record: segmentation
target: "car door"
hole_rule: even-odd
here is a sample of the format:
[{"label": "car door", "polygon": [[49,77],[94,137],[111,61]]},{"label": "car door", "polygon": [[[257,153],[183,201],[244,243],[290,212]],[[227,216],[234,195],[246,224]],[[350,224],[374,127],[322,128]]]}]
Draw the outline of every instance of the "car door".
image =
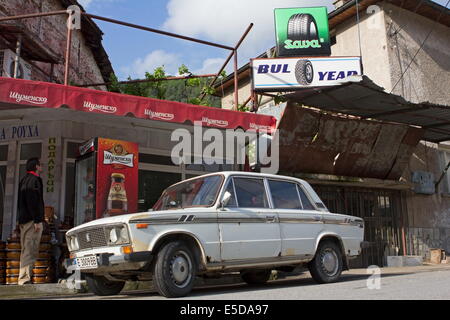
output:
[{"label": "car door", "polygon": [[240,176],[235,176],[230,178],[226,187],[226,191],[230,192],[232,196],[227,206],[218,212],[218,216],[221,246],[221,253],[222,261],[277,258],[281,250],[280,228],[278,222],[278,218],[275,212],[271,209],[266,189],[266,183],[263,178],[259,178]]},{"label": "car door", "polygon": [[314,255],[316,240],[323,229],[323,221],[321,212],[316,210],[304,189],[300,185],[295,182],[280,180],[269,179],[268,183],[272,199],[273,205],[278,215],[281,235],[281,257],[287,257],[291,256],[306,257]]}]

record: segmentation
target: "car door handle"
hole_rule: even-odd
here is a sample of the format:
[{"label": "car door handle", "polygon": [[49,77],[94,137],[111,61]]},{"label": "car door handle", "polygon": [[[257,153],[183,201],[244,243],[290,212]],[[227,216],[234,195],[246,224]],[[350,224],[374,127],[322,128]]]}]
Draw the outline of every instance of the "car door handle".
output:
[{"label": "car door handle", "polygon": [[323,219],[319,216],[315,216],[313,217],[315,221],[320,221]]},{"label": "car door handle", "polygon": [[266,216],[266,221],[270,223],[276,222],[276,216]]}]

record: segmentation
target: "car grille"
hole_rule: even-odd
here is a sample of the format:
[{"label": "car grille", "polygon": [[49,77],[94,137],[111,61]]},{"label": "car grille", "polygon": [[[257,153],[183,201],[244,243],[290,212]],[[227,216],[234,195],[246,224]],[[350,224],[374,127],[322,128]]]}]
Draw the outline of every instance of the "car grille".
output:
[{"label": "car grille", "polygon": [[107,241],[105,233],[104,228],[94,228],[96,229],[92,229],[84,230],[76,234],[79,244],[79,249],[81,250],[86,249],[90,249],[94,248],[107,246]]}]

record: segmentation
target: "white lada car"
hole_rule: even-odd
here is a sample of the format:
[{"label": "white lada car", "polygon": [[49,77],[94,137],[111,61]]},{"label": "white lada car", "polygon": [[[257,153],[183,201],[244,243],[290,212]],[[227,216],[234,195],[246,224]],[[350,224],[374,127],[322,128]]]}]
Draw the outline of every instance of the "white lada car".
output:
[{"label": "white lada car", "polygon": [[361,218],[345,215],[330,213],[318,196],[307,182],[292,177],[242,172],[221,172],[189,179],[171,186],[164,191],[152,211],[100,219],[76,227],[67,232],[66,237],[72,257],[65,262],[85,273],[89,289],[98,295],[112,295],[120,292],[126,280],[153,280],[154,285],[160,294],[167,297],[177,297],[187,295],[192,289],[195,277],[217,275],[239,271],[244,281],[250,284],[262,284],[268,281],[272,270],[291,270],[302,265],[308,267],[313,278],[320,283],[337,282],[342,271],[348,269],[348,259],[358,256],[363,245],[364,223]]}]

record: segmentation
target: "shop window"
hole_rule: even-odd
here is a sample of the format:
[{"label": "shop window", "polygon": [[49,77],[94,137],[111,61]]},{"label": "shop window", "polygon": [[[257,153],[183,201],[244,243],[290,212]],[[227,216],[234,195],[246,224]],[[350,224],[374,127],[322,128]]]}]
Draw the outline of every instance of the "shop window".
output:
[{"label": "shop window", "polygon": [[66,158],[71,159],[76,159],[79,155],[79,153],[78,149],[81,144],[82,143],[71,142],[67,142],[66,154]]},{"label": "shop window", "polygon": [[138,208],[139,212],[143,212],[147,211],[152,208],[164,190],[171,185],[181,181],[181,173],[160,172],[156,171],[143,170],[139,170],[139,187]]},{"label": "shop window", "polygon": [[40,143],[26,143],[28,144],[23,144],[21,145],[20,156],[20,160],[27,160],[34,157],[41,158],[42,148],[42,144]]},{"label": "shop window", "polygon": [[[226,160],[223,160],[224,164],[217,164],[215,163],[211,164],[207,164],[204,158],[200,162],[198,157],[191,157],[191,164],[186,164],[186,170],[192,171],[207,172],[233,171],[234,170],[233,165],[234,164],[225,164]],[[202,163],[196,164],[195,161],[197,161]]]},{"label": "shop window", "polygon": [[8,155],[8,145],[0,145],[0,161],[7,161]]},{"label": "shop window", "polygon": [[74,224],[73,218],[74,220],[75,195],[75,164],[67,161],[66,166],[66,170],[65,175],[66,173],[65,184],[66,188],[65,192],[64,213],[64,223],[72,227]]},{"label": "shop window", "polygon": [[139,153],[139,162],[142,163],[153,164],[160,165],[175,166],[170,156],[166,156],[151,154]]},{"label": "shop window", "polygon": [[0,238],[1,240],[2,232],[3,219],[4,207],[5,192],[6,176],[6,165],[0,165]]}]

